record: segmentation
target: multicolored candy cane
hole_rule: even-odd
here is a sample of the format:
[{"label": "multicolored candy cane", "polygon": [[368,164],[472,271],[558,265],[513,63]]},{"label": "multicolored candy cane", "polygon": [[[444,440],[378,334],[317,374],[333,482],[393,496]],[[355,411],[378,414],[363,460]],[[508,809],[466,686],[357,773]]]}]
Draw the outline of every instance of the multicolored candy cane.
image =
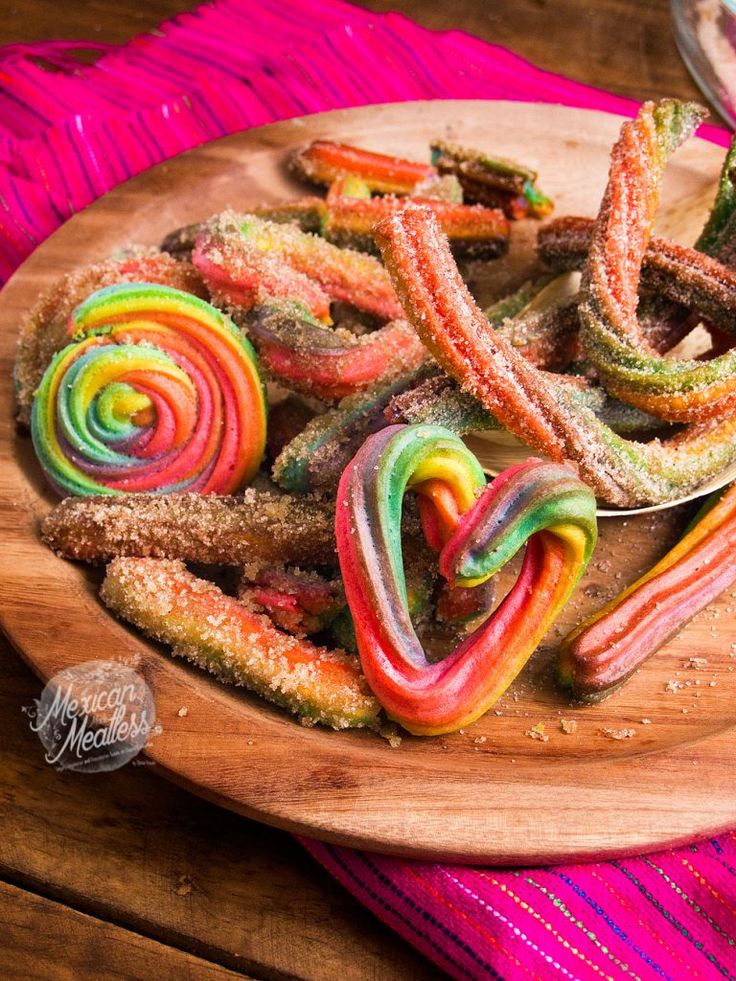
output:
[{"label": "multicolored candy cane", "polygon": [[[414,734],[430,735],[450,732],[477,719],[500,697],[528,659],[569,598],[590,557],[596,541],[596,503],[592,492],[565,467],[533,460],[505,472],[487,487],[479,463],[456,435],[436,426],[391,426],[368,438],[345,471],[338,488],[336,518],[338,555],[365,676],[388,715]],[[526,543],[527,547],[520,578],[496,612],[440,663],[429,663],[408,615],[401,552],[400,523],[404,493],[410,489],[418,493],[427,540],[440,549],[439,569],[448,582],[466,587],[484,583]]]},{"label": "multicolored candy cane", "polygon": [[207,302],[181,291],[158,285],[138,283],[110,287],[96,292],[72,312],[72,331],[77,340],[60,351],[49,364],[33,402],[32,433],[35,452],[52,485],[62,494],[113,494],[138,491],[198,491],[204,493],[230,493],[245,486],[257,470],[264,452],[267,408],[265,394],[252,347],[229,320]]}]

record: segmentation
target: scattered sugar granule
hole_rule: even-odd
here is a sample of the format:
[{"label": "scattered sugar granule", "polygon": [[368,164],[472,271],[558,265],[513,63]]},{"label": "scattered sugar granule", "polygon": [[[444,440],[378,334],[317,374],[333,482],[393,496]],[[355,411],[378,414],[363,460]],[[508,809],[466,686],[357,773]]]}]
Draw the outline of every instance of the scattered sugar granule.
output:
[{"label": "scattered sugar granule", "polygon": [[483,744],[487,741],[487,737],[482,735],[474,738],[473,742],[476,744]]},{"label": "scattered sugar granule", "polygon": [[525,735],[533,739],[544,742],[549,741],[549,737],[545,732],[545,726],[542,722],[536,724],[526,731]]},{"label": "scattered sugar granule", "polygon": [[640,721],[642,725],[648,725],[652,724],[652,720],[648,718],[642,718]]},{"label": "scattered sugar granule", "polygon": [[682,683],[675,679],[670,679],[665,686],[665,691],[670,692],[676,693],[679,689],[683,687]]},{"label": "scattered sugar granule", "polygon": [[621,740],[634,737],[636,731],[632,728],[616,729],[605,727],[603,727],[600,731],[605,738],[616,740]]},{"label": "scattered sugar granule", "polygon": [[691,669],[698,670],[704,669],[708,663],[708,658],[695,656],[694,657],[690,657],[684,666]]},{"label": "scattered sugar granule", "polygon": [[390,747],[394,749],[399,747],[402,742],[402,738],[399,734],[397,728],[392,724],[388,723],[380,728],[379,733],[388,743]]},{"label": "scattered sugar granule", "polygon": [[175,891],[178,896],[185,897],[189,895],[192,891],[192,882],[189,876],[183,874],[178,877],[177,884]]},{"label": "scattered sugar granule", "polygon": [[578,728],[578,724],[576,720],[560,719],[560,728],[563,733],[567,734],[571,734],[575,732]]},{"label": "scattered sugar granule", "polygon": [[188,714],[188,708],[185,706],[181,706],[177,712],[177,716],[181,718],[186,717]]}]

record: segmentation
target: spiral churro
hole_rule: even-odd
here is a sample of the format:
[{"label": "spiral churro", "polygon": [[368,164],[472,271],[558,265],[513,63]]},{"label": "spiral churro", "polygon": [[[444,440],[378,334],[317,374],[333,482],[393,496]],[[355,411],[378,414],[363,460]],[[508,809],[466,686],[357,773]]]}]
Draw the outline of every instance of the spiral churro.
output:
[{"label": "spiral churro", "polygon": [[253,477],[264,454],[266,429],[266,400],[253,349],[232,323],[211,305],[187,293],[160,285],[135,283],[100,289],[74,310],[71,323],[76,340],[54,356],[43,377],[32,406],[32,433],[35,451],[50,482],[59,492],[80,494],[178,490],[227,493],[239,489]]},{"label": "spiral churro", "polygon": [[70,317],[72,311],[92,293],[101,288],[118,284],[143,281],[165,285],[205,298],[206,291],[200,276],[190,263],[179,261],[154,249],[135,248],[121,258],[112,258],[82,267],[60,278],[35,304],[21,322],[14,372],[18,421],[24,425],[30,425],[31,406],[34,394],[52,357],[72,340]]}]

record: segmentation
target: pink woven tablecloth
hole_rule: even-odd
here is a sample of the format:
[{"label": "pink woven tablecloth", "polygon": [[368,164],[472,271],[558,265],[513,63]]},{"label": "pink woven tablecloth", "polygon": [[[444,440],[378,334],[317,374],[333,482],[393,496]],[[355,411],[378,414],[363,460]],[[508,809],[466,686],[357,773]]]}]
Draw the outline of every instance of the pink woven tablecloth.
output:
[{"label": "pink woven tablecloth", "polygon": [[[65,219],[123,180],[176,153],[222,135],[283,118],[338,107],[427,98],[497,98],[554,102],[634,114],[634,103],[539,70],[505,50],[458,32],[430,33],[398,14],[375,15],[337,0],[218,0],[177,18],[119,48],[104,47],[95,65],[82,67],[74,57],[75,48],[100,46],[59,42],[0,48],[0,282]],[[459,978],[631,978],[636,979],[735,978],[736,964],[736,835],[731,834],[677,850],[608,863],[510,871],[405,861],[304,841],[308,850],[362,902],[452,976]],[[701,134],[725,145],[725,131],[705,126]]]}]

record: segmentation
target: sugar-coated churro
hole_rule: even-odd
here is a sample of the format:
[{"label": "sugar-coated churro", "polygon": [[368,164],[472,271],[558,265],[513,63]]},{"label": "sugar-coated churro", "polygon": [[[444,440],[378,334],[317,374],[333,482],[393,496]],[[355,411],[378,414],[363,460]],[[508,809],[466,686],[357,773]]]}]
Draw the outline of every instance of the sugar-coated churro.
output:
[{"label": "sugar-coated churro", "polygon": [[297,715],[303,724],[322,724],[336,729],[377,726],[380,707],[368,689],[356,660],[343,652],[320,647],[277,630],[268,618],[251,612],[212,583],[193,576],[180,562],[147,558],[119,558],[110,563],[101,591],[102,599],[116,614],[140,628],[148,635],[173,647],[171,652],[210,672],[224,683],[242,686]]},{"label": "sugar-coated churro", "polygon": [[[505,472],[476,499],[485,482],[478,463],[457,437],[437,426],[392,426],[368,438],[344,473],[337,493],[336,534],[343,581],[354,623],[361,661],[368,682],[389,716],[415,734],[441,734],[474,721],[493,704],[513,680],[565,603],[586,566],[596,540],[595,500],[590,490],[565,467],[534,460]],[[467,587],[485,582],[526,543],[525,561],[516,585],[497,610],[453,652],[436,664],[429,663],[407,614],[398,522],[404,494],[409,488],[418,493],[428,539],[441,546],[439,568],[449,582]]]},{"label": "sugar-coated churro", "polygon": [[249,307],[273,299],[285,298],[303,301],[317,318],[329,319],[329,301],[325,310],[325,297],[345,302],[385,320],[399,319],[404,315],[385,270],[376,258],[350,249],[341,249],[316,235],[303,232],[292,225],[269,222],[254,215],[225,212],[209,221],[198,235],[192,259],[210,289],[228,305]]},{"label": "sugar-coated churro", "polygon": [[559,679],[581,699],[596,700],[604,697],[629,677],[643,662],[683,628],[690,620],[736,581],[736,484],[721,497],[719,493],[706,504],[701,515],[687,531],[679,543],[657,564],[601,610],[582,623],[565,638],[561,648],[559,664]]},{"label": "sugar-coated churro", "polygon": [[334,505],[311,498],[275,494],[248,488],[239,496],[184,494],[156,495],[133,494],[114,497],[70,497],[58,504],[42,522],[42,536],[47,545],[66,558],[98,562],[121,556],[155,557],[176,559],[208,565],[243,566],[256,561],[335,565]]},{"label": "sugar-coated churro", "polygon": [[[666,99],[658,103],[644,103],[635,120],[625,122],[613,151],[608,184],[583,270],[580,311],[584,349],[610,392],[649,413],[669,421],[700,421],[736,414],[736,349],[706,362],[687,359],[664,359],[649,350],[637,317],[639,273],[646,252],[659,195],[659,186],[668,155],[695,130],[705,112],[695,105]],[[716,264],[694,252],[701,264]],[[720,311],[717,304],[715,311],[701,311],[712,317]],[[676,280],[690,285],[691,279]],[[730,276],[736,286],[736,275]]]},{"label": "sugar-coated churro", "polygon": [[693,425],[669,440],[637,443],[618,436],[589,410],[518,354],[511,345],[491,329],[461,279],[446,242],[430,212],[418,207],[403,211],[378,225],[376,236],[408,316],[423,341],[441,365],[505,427],[530,446],[556,461],[573,461],[581,475],[603,500],[624,506],[657,503],[685,494],[736,459],[736,418],[731,417]]},{"label": "sugar-coated churro", "polygon": [[427,360],[428,354],[412,327],[404,320],[393,321],[376,330],[359,336],[344,328],[332,329],[318,322],[302,304],[281,300],[257,307],[245,318],[236,317],[238,323],[244,327],[257,350],[264,368],[277,380],[291,389],[332,402],[383,383],[417,367]]}]

